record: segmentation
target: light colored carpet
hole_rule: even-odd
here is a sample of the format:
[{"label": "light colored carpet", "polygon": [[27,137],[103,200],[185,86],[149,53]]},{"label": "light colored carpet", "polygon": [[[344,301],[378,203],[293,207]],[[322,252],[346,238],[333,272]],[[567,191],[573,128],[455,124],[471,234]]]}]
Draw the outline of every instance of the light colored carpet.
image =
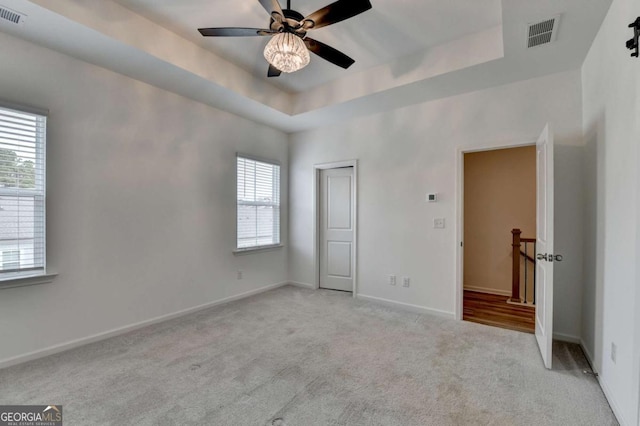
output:
[{"label": "light colored carpet", "polygon": [[128,334],[0,371],[0,404],[63,404],[66,425],[289,425],[613,425],[617,423],[595,379],[582,373],[587,364],[577,345],[555,344],[554,371],[544,370],[533,335],[390,309],[351,298],[350,294],[285,287],[261,295],[138,330]]}]

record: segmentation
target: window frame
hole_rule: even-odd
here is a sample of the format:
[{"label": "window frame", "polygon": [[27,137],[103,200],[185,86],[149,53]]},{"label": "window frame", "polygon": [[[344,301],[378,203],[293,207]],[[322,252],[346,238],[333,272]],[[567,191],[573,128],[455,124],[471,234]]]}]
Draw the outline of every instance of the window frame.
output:
[{"label": "window frame", "polygon": [[[27,269],[10,273],[5,274],[0,273],[0,289],[19,287],[52,282],[58,274],[48,272],[47,267],[47,243],[46,239],[47,227],[46,199],[47,195],[46,170],[47,163],[46,156],[49,111],[45,109],[31,107],[0,100],[0,107],[16,112],[41,116],[44,120],[44,128],[41,137],[41,143],[36,144],[35,148],[38,153],[36,157],[36,169],[42,166],[43,173],[41,179],[36,180],[36,189],[32,190],[26,189],[21,189],[21,195],[34,195],[34,201],[41,197],[43,217],[43,231],[41,236],[34,236],[34,240],[41,239],[39,243],[43,250],[43,264],[42,268]],[[15,196],[15,192],[0,187],[0,195],[4,195]]]},{"label": "window frame", "polygon": [[[234,167],[235,171],[235,185],[234,189],[235,199],[235,240],[233,254],[239,255],[272,250],[284,247],[282,240],[282,166],[279,161],[248,154],[236,152]],[[244,159],[263,163],[279,167],[278,186],[279,199],[278,206],[278,239],[279,243],[275,244],[269,244],[242,248],[238,247],[238,182],[239,178],[238,173],[238,159]]]}]

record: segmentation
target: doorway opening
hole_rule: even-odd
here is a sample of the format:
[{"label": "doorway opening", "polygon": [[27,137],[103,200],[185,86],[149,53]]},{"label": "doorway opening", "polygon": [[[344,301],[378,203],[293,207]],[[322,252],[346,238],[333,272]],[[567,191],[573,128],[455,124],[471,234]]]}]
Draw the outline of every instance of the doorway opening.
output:
[{"label": "doorway opening", "polygon": [[536,239],[537,157],[535,145],[463,153],[463,222],[464,236],[462,273],[463,293],[463,320],[530,333],[535,333],[536,279]]}]

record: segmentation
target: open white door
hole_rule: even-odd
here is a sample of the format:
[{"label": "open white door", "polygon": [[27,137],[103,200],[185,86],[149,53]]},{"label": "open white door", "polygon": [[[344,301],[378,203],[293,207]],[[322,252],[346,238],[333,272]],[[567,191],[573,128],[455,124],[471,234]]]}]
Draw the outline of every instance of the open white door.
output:
[{"label": "open white door", "polygon": [[537,143],[537,228],[536,295],[535,334],[541,353],[546,368],[551,369],[552,365],[553,311],[553,282],[554,262],[556,258],[553,253],[554,247],[554,144],[553,135],[548,124],[543,131]]}]

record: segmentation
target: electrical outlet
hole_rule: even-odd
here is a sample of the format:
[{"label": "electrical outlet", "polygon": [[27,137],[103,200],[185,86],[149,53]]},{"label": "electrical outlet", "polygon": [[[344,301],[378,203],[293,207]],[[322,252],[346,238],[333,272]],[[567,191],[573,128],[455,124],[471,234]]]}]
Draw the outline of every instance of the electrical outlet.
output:
[{"label": "electrical outlet", "polygon": [[613,341],[611,344],[611,360],[615,363],[616,363],[617,353],[617,346]]},{"label": "electrical outlet", "polygon": [[444,229],[445,227],[445,219],[443,218],[435,218],[434,221],[434,228],[437,229]]},{"label": "electrical outlet", "polygon": [[403,280],[403,287],[410,287],[410,278],[408,277],[404,277]]},{"label": "electrical outlet", "polygon": [[394,286],[396,286],[396,276],[394,275],[390,275],[389,278],[389,285]]},{"label": "electrical outlet", "polygon": [[238,280],[242,280],[243,278],[243,272],[241,271],[237,271],[237,278]]}]

